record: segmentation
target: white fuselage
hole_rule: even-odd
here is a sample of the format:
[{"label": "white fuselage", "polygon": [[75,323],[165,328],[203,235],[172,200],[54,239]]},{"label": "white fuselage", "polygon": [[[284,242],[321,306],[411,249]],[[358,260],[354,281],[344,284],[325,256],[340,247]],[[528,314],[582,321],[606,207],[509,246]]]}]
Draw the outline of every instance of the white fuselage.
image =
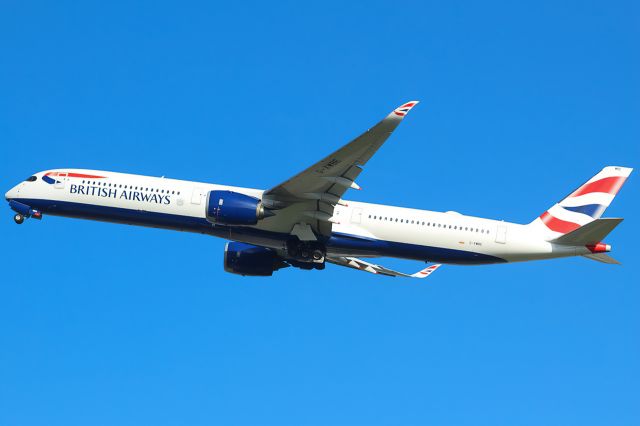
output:
[{"label": "white fuselage", "polygon": [[[48,214],[204,233],[238,241],[279,249],[292,229],[282,229],[274,218],[267,217],[254,226],[222,226],[211,224],[206,217],[206,197],[210,190],[227,190],[261,198],[263,190],[102,171],[74,169],[60,169],[35,174],[37,178],[34,182],[22,182],[7,193],[6,197],[23,203]],[[334,212],[333,236],[327,241],[327,252],[347,256],[387,256],[448,263],[492,263],[521,261],[589,254],[588,248],[556,245],[541,238],[530,226],[468,216],[453,212],[444,213],[383,205],[346,201],[344,205],[336,205]]]}]

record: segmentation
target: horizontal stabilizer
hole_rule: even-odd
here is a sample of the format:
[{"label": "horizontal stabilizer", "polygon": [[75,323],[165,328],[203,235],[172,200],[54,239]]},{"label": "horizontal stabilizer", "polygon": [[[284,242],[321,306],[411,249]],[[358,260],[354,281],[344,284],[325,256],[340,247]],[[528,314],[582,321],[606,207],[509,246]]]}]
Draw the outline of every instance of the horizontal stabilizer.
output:
[{"label": "horizontal stabilizer", "polygon": [[584,255],[583,257],[600,262],[608,264],[621,264],[621,263],[612,257],[604,253],[596,253],[592,254]]},{"label": "horizontal stabilizer", "polygon": [[586,245],[596,244],[602,241],[623,219],[621,218],[605,218],[603,219],[597,219],[573,231],[559,237],[551,241],[552,242],[557,244],[581,246]]}]

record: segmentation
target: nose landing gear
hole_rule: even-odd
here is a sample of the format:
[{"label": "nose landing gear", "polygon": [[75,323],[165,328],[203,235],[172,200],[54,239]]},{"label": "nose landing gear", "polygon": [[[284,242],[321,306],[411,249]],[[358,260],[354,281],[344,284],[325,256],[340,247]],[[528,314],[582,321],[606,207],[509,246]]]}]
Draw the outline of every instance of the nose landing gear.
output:
[{"label": "nose landing gear", "polygon": [[24,222],[25,218],[22,214],[18,213],[17,212],[14,216],[14,220],[16,224],[21,224]]},{"label": "nose landing gear", "polygon": [[42,212],[27,205],[21,203],[14,200],[10,200],[9,203],[10,208],[15,211],[14,220],[16,224],[22,224],[26,218],[33,218],[38,220],[42,220]]}]

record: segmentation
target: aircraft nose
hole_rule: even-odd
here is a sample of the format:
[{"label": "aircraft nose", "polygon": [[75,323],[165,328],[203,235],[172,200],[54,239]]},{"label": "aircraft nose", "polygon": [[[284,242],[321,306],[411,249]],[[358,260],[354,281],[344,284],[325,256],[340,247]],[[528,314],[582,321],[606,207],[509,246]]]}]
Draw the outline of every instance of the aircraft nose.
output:
[{"label": "aircraft nose", "polygon": [[16,186],[5,193],[5,198],[8,202],[9,201],[13,199],[16,198],[17,193]]}]

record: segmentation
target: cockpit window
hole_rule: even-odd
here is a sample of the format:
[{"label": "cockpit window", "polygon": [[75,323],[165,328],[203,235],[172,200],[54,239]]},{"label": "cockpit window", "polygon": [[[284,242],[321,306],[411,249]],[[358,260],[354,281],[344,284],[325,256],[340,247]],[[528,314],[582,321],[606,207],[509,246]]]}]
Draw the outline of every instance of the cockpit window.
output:
[{"label": "cockpit window", "polygon": [[25,180],[25,181],[30,182],[36,181],[37,179],[37,177],[35,176],[30,176],[30,177]]}]

